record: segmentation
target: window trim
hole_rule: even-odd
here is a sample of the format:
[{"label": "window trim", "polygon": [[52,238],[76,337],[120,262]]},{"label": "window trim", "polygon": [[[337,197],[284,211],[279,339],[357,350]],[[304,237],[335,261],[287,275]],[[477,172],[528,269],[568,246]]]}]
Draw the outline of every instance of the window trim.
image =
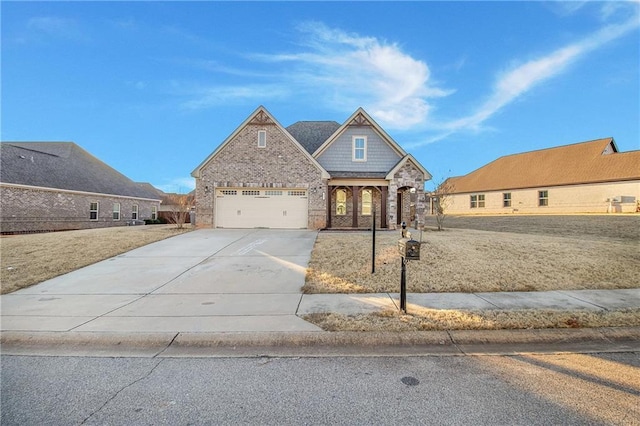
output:
[{"label": "window trim", "polygon": [[114,203],[113,206],[112,215],[112,219],[115,221],[120,221],[121,219],[121,204],[119,203]]},{"label": "window trim", "polygon": [[[258,134],[257,145],[258,148],[266,148],[267,140],[267,135],[266,130],[258,130]],[[260,137],[263,136],[263,138]]]},{"label": "window trim", "polygon": [[549,195],[548,190],[539,190],[538,193],[538,207],[548,207],[549,203]]},{"label": "window trim", "polygon": [[[367,136],[363,135],[353,135],[352,138],[352,162],[367,162]],[[356,147],[356,140],[363,140],[363,147]],[[361,151],[363,158],[357,158],[356,152]]]},{"label": "window trim", "polygon": [[[345,189],[337,189],[336,192],[336,205],[335,212],[336,216],[346,216],[347,212],[347,190]],[[339,201],[339,196],[340,192],[344,194],[344,201]],[[342,207],[342,212],[340,211],[340,207]]]},{"label": "window trim", "polygon": [[[99,201],[95,201],[97,202],[90,202],[89,219],[91,221],[98,221],[99,219]],[[94,203],[95,205],[95,210],[93,207]],[[91,217],[94,215],[95,213],[95,217]]]},{"label": "window trim", "polygon": [[138,204],[133,204],[132,207],[131,219],[134,220],[138,220],[139,207]]},{"label": "window trim", "polygon": [[158,208],[156,205],[152,205],[151,208],[151,220],[157,220],[158,218]]}]

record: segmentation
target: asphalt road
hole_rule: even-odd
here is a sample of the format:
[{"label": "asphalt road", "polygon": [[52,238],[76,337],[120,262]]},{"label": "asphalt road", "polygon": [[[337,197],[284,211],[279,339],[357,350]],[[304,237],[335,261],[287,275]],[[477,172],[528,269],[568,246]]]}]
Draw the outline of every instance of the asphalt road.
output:
[{"label": "asphalt road", "polygon": [[55,425],[98,424],[122,425],[253,424],[366,424],[529,425],[640,424],[640,353],[553,354],[501,356],[350,357],[292,358],[115,358],[2,356],[1,425],[51,424]]}]

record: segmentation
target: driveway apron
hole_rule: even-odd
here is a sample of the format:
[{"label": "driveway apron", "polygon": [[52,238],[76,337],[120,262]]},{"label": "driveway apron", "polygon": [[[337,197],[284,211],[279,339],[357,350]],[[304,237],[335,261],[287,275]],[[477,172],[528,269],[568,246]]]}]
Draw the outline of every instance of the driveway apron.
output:
[{"label": "driveway apron", "polygon": [[303,230],[269,230],[209,229],[190,232],[148,245],[17,292],[2,296],[2,318],[1,327],[3,331],[154,332],[250,332],[273,331],[322,331],[318,328],[295,315],[302,296],[300,289],[304,283],[306,267],[318,232]]}]

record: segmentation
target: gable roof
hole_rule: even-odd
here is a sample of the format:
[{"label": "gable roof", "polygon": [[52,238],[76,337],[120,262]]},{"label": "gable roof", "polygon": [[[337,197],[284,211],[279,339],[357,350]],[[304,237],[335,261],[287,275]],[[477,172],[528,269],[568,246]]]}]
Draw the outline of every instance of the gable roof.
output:
[{"label": "gable roof", "polygon": [[411,154],[407,154],[393,167],[385,177],[387,179],[393,179],[394,175],[408,162],[410,162],[423,173],[424,180],[427,181],[431,179],[432,175],[414,158]]},{"label": "gable roof", "polygon": [[299,121],[287,127],[286,130],[312,155],[340,126],[340,124],[334,121]]},{"label": "gable roof", "polygon": [[640,151],[634,151],[619,153],[612,137],[574,144],[501,157],[494,161],[464,176],[448,179],[453,188],[453,193],[462,193],[568,185],[640,179]]},{"label": "gable roof", "polygon": [[161,199],[157,193],[142,185],[133,181],[90,154],[79,146],[72,142],[2,142],[0,146],[0,183],[11,184],[77,191],[101,194],[115,195],[155,200]]},{"label": "gable roof", "polygon": [[301,153],[307,157],[309,161],[315,165],[321,172],[323,178],[327,179],[330,177],[328,173],[306,149],[272,116],[263,106],[260,106],[230,134],[205,160],[192,171],[191,176],[195,178],[200,178],[200,170],[218,154],[226,145],[230,143],[241,130],[247,125],[253,121],[265,123],[266,122],[270,122],[276,125],[279,130],[290,140],[293,145],[299,149]]},{"label": "gable roof", "polygon": [[369,115],[362,107],[360,107],[319,147],[314,151],[313,156],[317,157],[325,150],[346,130],[348,126],[355,125],[370,125],[393,150],[397,152],[400,157],[403,157],[408,154],[402,149],[398,143],[393,140]]}]

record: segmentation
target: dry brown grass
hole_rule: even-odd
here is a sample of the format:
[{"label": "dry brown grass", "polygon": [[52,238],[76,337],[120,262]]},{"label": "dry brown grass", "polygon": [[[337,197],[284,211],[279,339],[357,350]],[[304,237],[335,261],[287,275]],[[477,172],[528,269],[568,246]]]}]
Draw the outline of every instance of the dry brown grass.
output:
[{"label": "dry brown grass", "polygon": [[571,328],[619,327],[640,327],[640,308],[611,311],[588,311],[584,310],[574,311],[540,310],[444,310],[412,308],[412,313],[408,315],[402,314],[397,311],[388,311],[372,314],[363,314],[350,316],[336,313],[321,313],[306,315],[304,319],[317,325],[326,331],[417,331],[440,330],[477,330],[522,329]]},{"label": "dry brown grass", "polygon": [[[407,269],[407,292],[475,292],[637,288],[640,284],[640,249],[638,235],[640,227],[640,215],[628,216],[548,216],[526,217],[475,217],[458,219],[448,217],[448,224],[462,227],[441,232],[425,231],[422,235],[421,260],[409,262]],[[400,257],[396,250],[400,231],[377,232],[376,251],[376,273],[371,275],[371,232],[340,233],[324,232],[319,234],[311,259],[303,292],[309,293],[370,293],[399,291]],[[420,238],[419,232],[412,230],[414,239]]]},{"label": "dry brown grass", "polygon": [[9,293],[32,285],[145,245],[188,231],[188,229],[178,229],[173,225],[155,225],[151,226],[120,227],[23,235],[4,236],[0,239],[1,261],[1,294]]}]

